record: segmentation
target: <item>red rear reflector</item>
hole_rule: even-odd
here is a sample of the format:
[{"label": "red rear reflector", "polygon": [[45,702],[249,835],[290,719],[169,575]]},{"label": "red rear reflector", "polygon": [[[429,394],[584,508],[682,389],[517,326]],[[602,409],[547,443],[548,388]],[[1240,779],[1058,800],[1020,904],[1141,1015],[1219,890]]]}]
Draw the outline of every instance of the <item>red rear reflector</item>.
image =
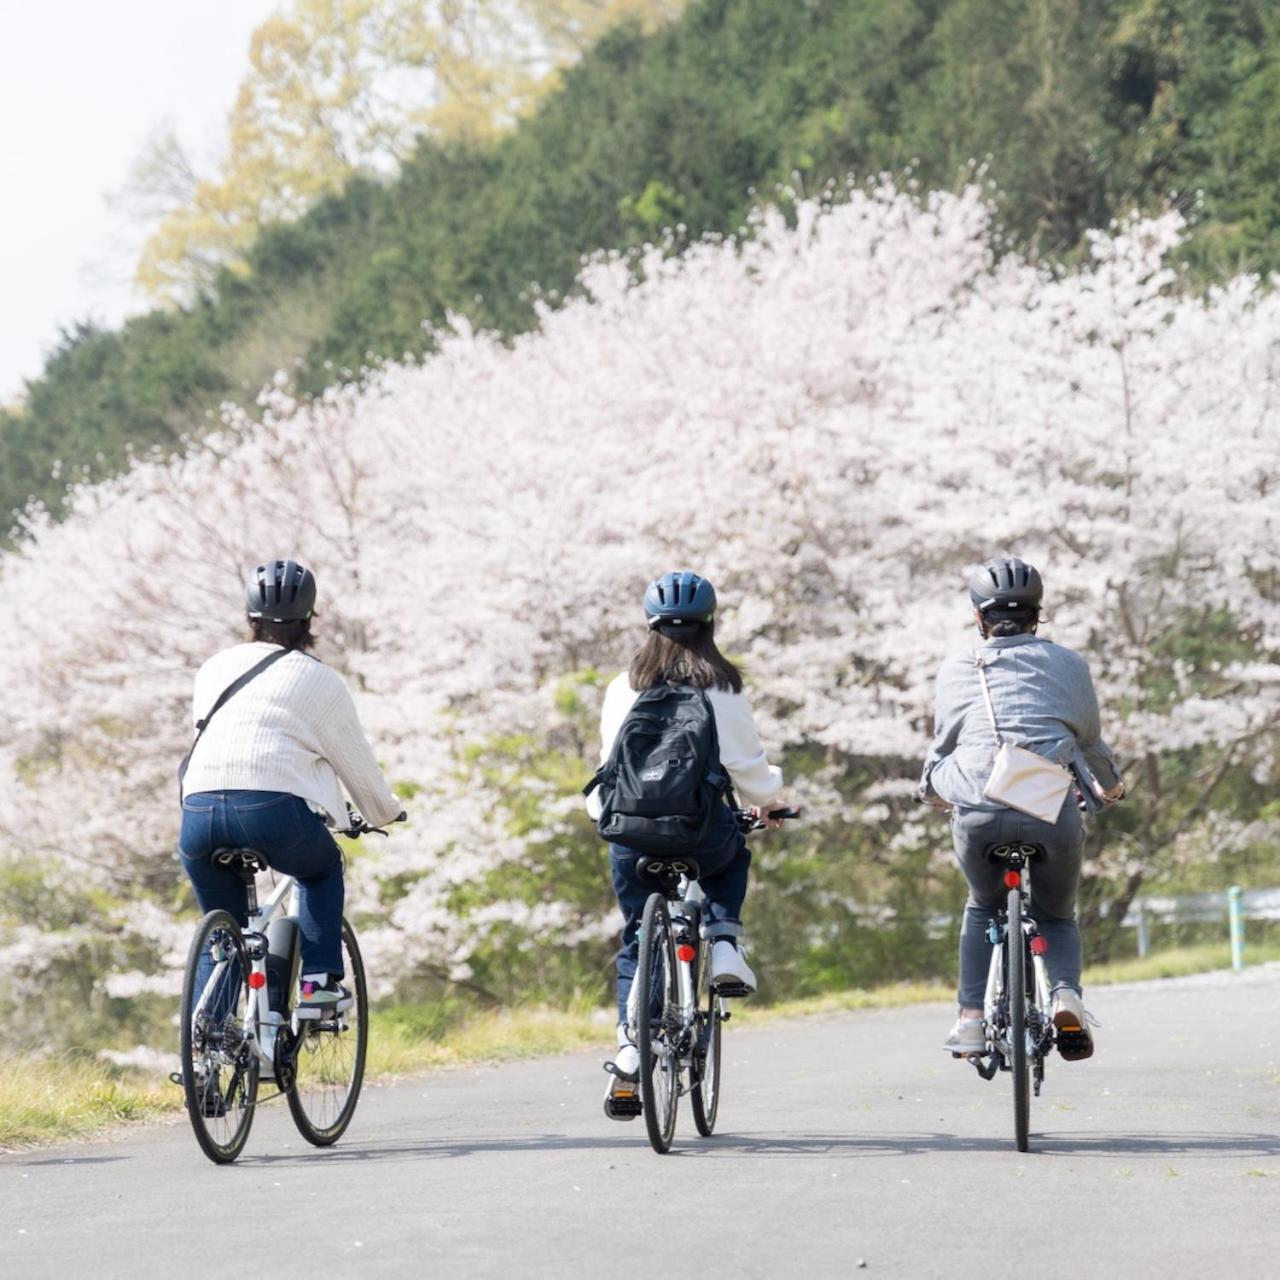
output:
[{"label": "red rear reflector", "polygon": [[686,944],[679,944],[676,949],[676,954],[679,961],[683,963],[691,963],[694,959],[696,955],[696,950],[692,945]]},{"label": "red rear reflector", "polygon": [[1004,883],[1009,888],[1016,888],[1020,886],[1021,880],[1019,871],[1010,869],[1004,873]]},{"label": "red rear reflector", "polygon": [[1042,936],[1037,935],[1030,940],[1030,948],[1033,954],[1038,955],[1043,955],[1047,953],[1048,949],[1048,944],[1046,939]]},{"label": "red rear reflector", "polygon": [[259,972],[251,972],[248,977],[249,986],[255,990],[260,989],[266,985],[266,974]]}]

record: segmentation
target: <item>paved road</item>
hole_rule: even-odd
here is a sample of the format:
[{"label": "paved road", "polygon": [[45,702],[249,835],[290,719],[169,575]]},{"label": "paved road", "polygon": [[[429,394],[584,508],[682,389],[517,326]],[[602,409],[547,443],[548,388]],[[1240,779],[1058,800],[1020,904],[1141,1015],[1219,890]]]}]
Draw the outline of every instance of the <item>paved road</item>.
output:
[{"label": "paved road", "polygon": [[0,1277],[207,1276],[242,1267],[319,1276],[622,1277],[657,1267],[712,1277],[904,1276],[957,1278],[1013,1274],[1010,1249],[1024,1251],[1020,1272],[1123,1277],[1269,1276],[1280,1266],[1280,966],[1246,972],[1095,991],[1090,1001],[1105,1024],[1101,1052],[1087,1064],[1052,1063],[1045,1096],[1033,1105],[1033,1153],[1013,1151],[1008,1077],[987,1083],[936,1048],[950,1012],[938,1005],[727,1029],[722,1135],[699,1141],[686,1112],[672,1156],[651,1153],[640,1123],[609,1123],[599,1109],[605,1080],[597,1058],[580,1055],[515,1066],[449,1071],[368,1090],[348,1138],[328,1153],[305,1147],[278,1105],[263,1110],[239,1165],[218,1169],[203,1159],[183,1123],[139,1131],[116,1141],[0,1157]]}]

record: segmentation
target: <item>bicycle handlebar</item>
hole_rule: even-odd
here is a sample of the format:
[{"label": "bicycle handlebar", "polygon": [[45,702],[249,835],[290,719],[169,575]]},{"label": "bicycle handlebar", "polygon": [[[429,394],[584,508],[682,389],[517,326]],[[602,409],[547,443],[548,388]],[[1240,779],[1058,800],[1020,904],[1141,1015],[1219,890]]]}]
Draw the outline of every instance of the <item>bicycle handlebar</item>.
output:
[{"label": "bicycle handlebar", "polygon": [[740,828],[744,833],[762,829],[767,826],[767,820],[793,820],[801,817],[801,809],[789,807],[778,809],[770,810],[757,817],[750,809],[742,808],[734,810],[734,814]]},{"label": "bicycle handlebar", "polygon": [[[367,834],[378,834],[385,837],[389,834],[385,828],[370,825],[358,811],[348,804],[347,808],[348,826],[336,833],[345,837],[355,839]],[[407,818],[407,812],[402,810],[391,822],[404,822]]]}]

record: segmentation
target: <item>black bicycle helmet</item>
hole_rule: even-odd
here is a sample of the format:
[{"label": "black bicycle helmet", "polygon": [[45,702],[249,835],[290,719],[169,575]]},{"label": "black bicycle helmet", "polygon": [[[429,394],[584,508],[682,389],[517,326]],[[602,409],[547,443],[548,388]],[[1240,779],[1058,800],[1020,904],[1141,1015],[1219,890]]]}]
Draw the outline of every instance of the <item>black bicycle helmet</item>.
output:
[{"label": "black bicycle helmet", "polygon": [[666,573],[649,584],[644,595],[644,609],[650,629],[687,628],[710,625],[714,619],[716,596],[713,584],[690,571]]},{"label": "black bicycle helmet", "polygon": [[307,620],[313,615],[316,598],[316,582],[311,570],[291,559],[276,559],[259,564],[249,576],[245,591],[248,618],[280,623]]},{"label": "black bicycle helmet", "polygon": [[984,618],[1029,618],[1038,614],[1043,594],[1043,584],[1039,572],[1032,566],[1015,557],[997,557],[986,562],[971,577],[969,587],[971,601]]}]

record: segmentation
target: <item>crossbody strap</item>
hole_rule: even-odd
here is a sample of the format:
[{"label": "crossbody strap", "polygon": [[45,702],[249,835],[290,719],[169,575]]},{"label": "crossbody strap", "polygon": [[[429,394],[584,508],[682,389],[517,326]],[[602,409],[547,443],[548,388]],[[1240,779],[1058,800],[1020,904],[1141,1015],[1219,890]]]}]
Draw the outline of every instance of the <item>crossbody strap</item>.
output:
[{"label": "crossbody strap", "polygon": [[1004,745],[1004,740],[998,728],[992,700],[985,672],[985,666],[983,658],[980,652],[975,650],[974,660],[981,684],[986,705],[997,745],[999,747]]},{"label": "crossbody strap", "polygon": [[214,714],[234,695],[274,663],[292,651],[285,649],[278,649],[261,660],[224,689],[205,716],[196,722],[197,734],[191,746],[179,766],[178,772],[180,789],[195,749]]}]

